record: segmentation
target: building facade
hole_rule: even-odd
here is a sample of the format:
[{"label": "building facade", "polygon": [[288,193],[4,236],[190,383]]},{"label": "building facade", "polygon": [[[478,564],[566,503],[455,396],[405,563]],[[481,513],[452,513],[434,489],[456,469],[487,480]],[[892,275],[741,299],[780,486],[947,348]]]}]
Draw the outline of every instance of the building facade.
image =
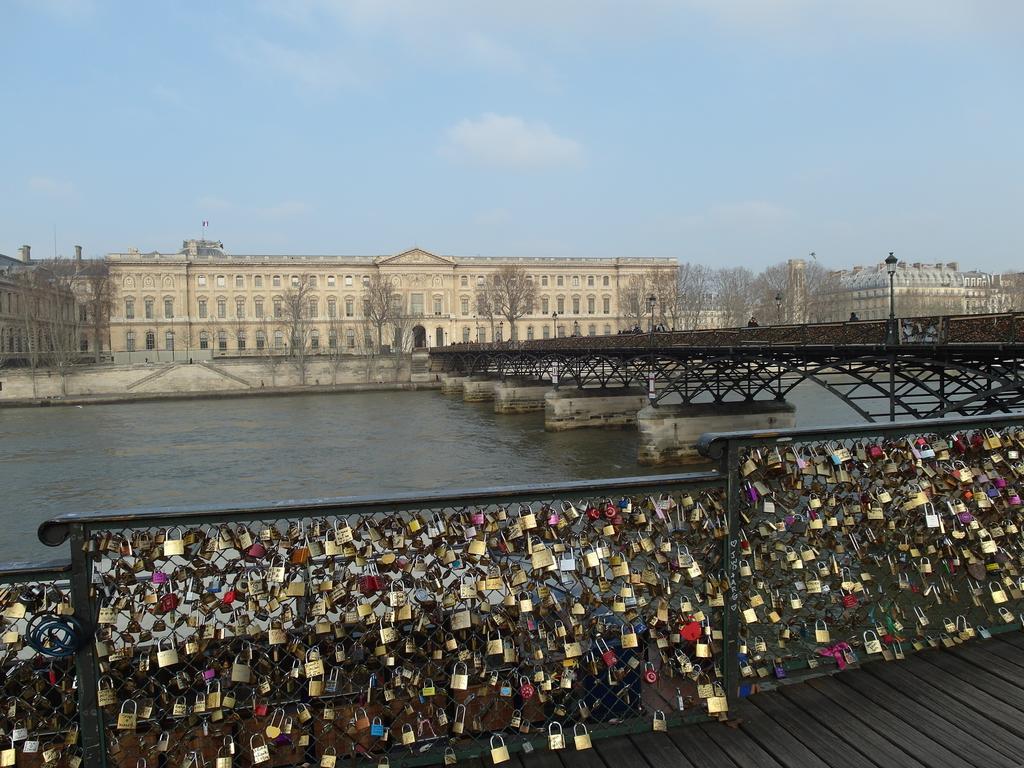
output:
[{"label": "building facade", "polygon": [[[1001,275],[975,271],[961,271],[958,263],[908,263],[898,262],[893,281],[893,291],[896,315],[903,316],[951,315],[1000,312],[1010,310],[1012,302]],[[852,311],[862,320],[887,318],[889,314],[890,294],[889,276],[884,263],[869,267],[856,267],[836,273],[835,305],[840,319],[845,319]]]},{"label": "building facade", "polygon": [[[308,325],[308,346],[313,354],[362,354],[376,347],[376,331],[367,319],[366,293],[375,274],[392,279],[395,321],[385,330],[384,345],[402,350],[476,341],[537,339],[573,335],[607,335],[634,324],[625,305],[637,305],[629,290],[653,271],[677,269],[676,259],[628,258],[602,259],[457,257],[437,255],[418,248],[387,256],[238,255],[227,253],[220,242],[188,239],[177,253],[110,253],[106,258],[114,291],[109,340],[116,360],[134,362],[227,356],[253,356],[287,351],[292,335],[288,328],[289,294],[304,285],[303,311]],[[522,267],[537,289],[534,309],[516,322],[515,335],[502,317],[482,317],[477,305],[476,293],[507,265]]]},{"label": "building facade", "polygon": [[22,364],[59,366],[72,363],[78,356],[78,310],[73,293],[67,281],[57,274],[50,263],[33,261],[29,245],[21,246],[20,258],[16,259],[0,254],[0,364],[10,362]]}]

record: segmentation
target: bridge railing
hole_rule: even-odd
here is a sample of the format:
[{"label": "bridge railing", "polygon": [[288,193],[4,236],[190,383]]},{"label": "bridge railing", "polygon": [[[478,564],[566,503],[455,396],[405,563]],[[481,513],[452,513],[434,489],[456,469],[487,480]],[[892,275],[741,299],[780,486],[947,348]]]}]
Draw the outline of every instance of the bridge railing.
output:
[{"label": "bridge railing", "polygon": [[718,471],[437,494],[277,503],[272,505],[139,510],[59,517],[39,527],[44,544],[69,547],[70,565],[7,568],[0,579],[12,585],[0,591],[6,708],[0,707],[0,726],[16,759],[59,765],[201,765],[231,758],[231,766],[433,763],[477,755],[500,762],[504,749],[583,748],[600,736],[727,713],[750,683],[878,658],[896,660],[922,647],[945,646],[1019,627],[1024,588],[1023,416],[705,435],[700,448]]},{"label": "bridge railing", "polygon": [[[645,333],[622,333],[604,336],[582,336],[487,343],[469,343],[433,348],[431,352],[488,351],[561,351],[592,348],[609,349],[645,349],[653,344],[654,348],[673,346],[723,347],[747,345],[835,346],[840,345],[886,345],[888,337],[888,320],[867,320],[805,324],[783,324],[748,327]],[[999,314],[907,317],[897,319],[899,344],[1015,344],[1024,339],[1024,313],[1003,313]]]}]

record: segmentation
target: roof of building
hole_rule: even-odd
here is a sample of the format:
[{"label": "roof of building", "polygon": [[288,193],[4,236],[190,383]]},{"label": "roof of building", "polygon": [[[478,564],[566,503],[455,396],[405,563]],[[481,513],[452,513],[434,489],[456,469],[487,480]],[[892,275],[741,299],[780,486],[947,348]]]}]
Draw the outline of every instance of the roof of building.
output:
[{"label": "roof of building", "polygon": [[[897,266],[894,281],[895,285],[927,288],[962,287],[966,277],[977,278],[990,277],[990,273],[975,270],[961,271],[958,262],[928,264],[899,262]],[[857,266],[850,270],[842,270],[837,273],[841,286],[849,290],[888,288],[889,278],[884,262],[870,267]]]}]

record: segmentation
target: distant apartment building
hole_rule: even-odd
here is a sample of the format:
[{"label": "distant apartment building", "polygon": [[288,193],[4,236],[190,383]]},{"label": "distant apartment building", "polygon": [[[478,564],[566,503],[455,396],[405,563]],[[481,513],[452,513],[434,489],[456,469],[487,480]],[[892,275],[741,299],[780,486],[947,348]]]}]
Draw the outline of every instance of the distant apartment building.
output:
[{"label": "distant apartment building", "polygon": [[30,247],[25,245],[20,248],[20,258],[16,259],[0,254],[0,362],[40,364],[59,364],[73,359],[79,340],[77,333],[77,309],[74,297],[63,281],[59,280],[47,263],[32,260]]},{"label": "distant apartment building", "polygon": [[[962,272],[957,262],[928,264],[899,262],[892,282],[896,313],[900,316],[948,315],[1001,312],[1012,308],[1011,295],[1004,283],[1003,276],[974,270]],[[869,267],[855,267],[835,273],[834,294],[837,319],[844,319],[854,312],[861,320],[888,318],[890,297],[890,279],[884,263]]]},{"label": "distant apartment building", "polygon": [[[168,253],[131,251],[106,255],[114,292],[109,334],[115,359],[136,361],[256,355],[288,350],[286,295],[303,284],[309,295],[303,310],[310,327],[308,344],[313,354],[361,352],[373,346],[373,331],[366,315],[365,294],[374,274],[390,277],[397,321],[389,324],[383,344],[398,349],[423,348],[463,342],[612,334],[630,325],[626,294],[653,271],[675,271],[678,262],[670,258],[498,258],[437,255],[417,247],[399,254],[375,256],[241,255],[228,253],[219,241],[187,240],[179,251]],[[515,333],[501,317],[482,317],[475,296],[506,265],[521,266],[536,288],[537,299],[531,311],[516,322]]]}]

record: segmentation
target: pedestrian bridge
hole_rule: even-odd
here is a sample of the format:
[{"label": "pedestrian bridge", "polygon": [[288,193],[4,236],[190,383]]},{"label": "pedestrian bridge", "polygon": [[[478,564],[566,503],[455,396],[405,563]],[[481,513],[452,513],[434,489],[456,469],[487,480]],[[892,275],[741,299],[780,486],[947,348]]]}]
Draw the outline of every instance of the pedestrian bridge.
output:
[{"label": "pedestrian bridge", "polygon": [[367,498],[285,500],[258,506],[159,508],[65,515],[40,525],[40,541],[64,553],[56,562],[12,564],[0,568],[1,755],[4,766],[362,766],[447,764],[599,767],[626,760],[652,766],[1019,766],[1024,740],[1023,536],[1024,416],[991,416],[817,429],[708,434],[699,447],[714,469],[693,473]]}]

